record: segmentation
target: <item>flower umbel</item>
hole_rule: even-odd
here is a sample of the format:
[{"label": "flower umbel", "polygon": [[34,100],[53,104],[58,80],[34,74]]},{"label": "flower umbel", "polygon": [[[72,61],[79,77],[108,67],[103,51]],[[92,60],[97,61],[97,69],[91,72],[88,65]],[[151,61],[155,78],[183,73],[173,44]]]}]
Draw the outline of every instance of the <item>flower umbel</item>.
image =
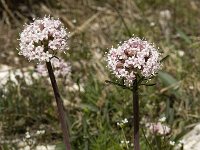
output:
[{"label": "flower umbel", "polygon": [[161,122],[157,122],[159,123],[148,123],[147,126],[149,129],[151,133],[153,133],[161,135],[165,135],[169,134],[171,130],[168,126],[161,124]]},{"label": "flower umbel", "polygon": [[[67,41],[68,37],[68,34],[66,30],[59,19],[56,20],[50,17],[45,17],[42,19],[35,19],[34,22],[29,24],[30,25],[25,25],[24,29],[20,35],[20,43],[19,54],[24,56],[30,60],[37,60],[41,62],[44,61],[49,61],[50,59],[56,51],[64,51],[68,49]],[[49,48],[46,51],[45,48]]]},{"label": "flower umbel", "polygon": [[[67,62],[66,62],[62,59],[53,58],[49,61],[51,61],[53,69],[54,69],[55,76],[58,77],[65,77],[71,74],[71,65]],[[38,64],[36,68],[36,70],[40,75],[45,77],[48,76],[48,72],[46,68],[45,64],[41,64],[43,63],[39,64]]]},{"label": "flower umbel", "polygon": [[121,45],[117,48],[111,48],[108,53],[107,56],[108,67],[110,68],[117,77],[118,78],[122,78],[126,81],[130,83],[136,78],[136,74],[140,74],[145,77],[149,77],[153,75],[155,75],[160,68],[160,54],[152,43],[148,43],[148,42],[137,37],[133,37],[126,41]]}]

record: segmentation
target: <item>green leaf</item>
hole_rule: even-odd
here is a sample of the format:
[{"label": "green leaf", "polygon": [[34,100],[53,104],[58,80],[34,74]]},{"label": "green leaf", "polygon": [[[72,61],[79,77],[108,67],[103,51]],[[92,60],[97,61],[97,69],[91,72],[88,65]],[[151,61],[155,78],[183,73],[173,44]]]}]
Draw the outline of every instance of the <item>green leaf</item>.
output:
[{"label": "green leaf", "polygon": [[79,107],[84,110],[86,111],[90,110],[88,111],[98,112],[99,111],[98,107],[94,106],[96,105],[89,104],[83,103],[85,104],[81,103],[83,104],[79,104]]},{"label": "green leaf", "polygon": [[60,143],[56,144],[55,150],[65,150],[66,149],[64,143]]},{"label": "green leaf", "polygon": [[169,58],[169,55],[166,55],[166,56],[162,58],[160,62],[164,62],[165,60]]},{"label": "green leaf", "polygon": [[158,76],[161,80],[165,86],[169,86],[176,85],[178,84],[178,80],[176,79],[171,75],[169,73],[160,71],[158,74]]},{"label": "green leaf", "polygon": [[176,28],[178,33],[179,33],[181,39],[182,38],[186,43],[191,44],[192,43],[191,38],[190,40],[189,36],[186,35],[183,31],[178,28]]},{"label": "green leaf", "polygon": [[162,89],[162,92],[167,91],[171,92],[175,97],[179,97],[180,95],[179,91],[177,91],[177,90],[179,86],[179,81],[173,77],[173,76],[166,72],[160,72],[159,71],[158,76],[163,84],[164,84],[165,88]]}]

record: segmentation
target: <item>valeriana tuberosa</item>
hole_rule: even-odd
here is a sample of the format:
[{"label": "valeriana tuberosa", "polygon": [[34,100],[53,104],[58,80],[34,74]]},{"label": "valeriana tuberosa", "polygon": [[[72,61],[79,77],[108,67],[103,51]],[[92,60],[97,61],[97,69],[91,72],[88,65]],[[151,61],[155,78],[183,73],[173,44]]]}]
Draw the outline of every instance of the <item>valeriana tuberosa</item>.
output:
[{"label": "valeriana tuberosa", "polygon": [[148,129],[149,129],[152,134],[166,135],[170,133],[171,129],[166,125],[165,125],[160,122],[156,122],[158,123],[147,123],[147,125],[146,125]]},{"label": "valeriana tuberosa", "polygon": [[156,74],[155,73],[160,69],[160,54],[157,50],[152,43],[148,43],[147,41],[142,40],[138,37],[134,37],[126,41],[121,45],[118,46],[118,48],[111,48],[107,56],[108,66],[118,78],[122,78],[129,83],[132,83],[136,78],[137,74],[145,77],[149,77]]},{"label": "valeriana tuberosa", "polygon": [[[24,29],[20,35],[20,40],[19,38],[20,43],[19,54],[25,56],[29,61],[34,60],[38,62],[46,62],[46,65],[51,82],[58,109],[58,113],[61,124],[62,132],[63,132],[64,142],[65,145],[67,150],[71,150],[70,142],[69,137],[69,133],[67,125],[65,116],[63,103],[60,95],[55,77],[53,69],[54,66],[54,70],[56,67],[63,70],[59,72],[60,74],[68,72],[69,70],[68,66],[61,60],[56,60],[54,59],[59,59],[54,55],[58,52],[66,52],[64,51],[68,49],[68,42],[67,44],[68,37],[68,33],[59,19],[55,19],[50,17],[45,17],[41,19],[35,19],[33,23],[27,24],[24,27]],[[51,63],[53,63],[53,68],[51,64]]]},{"label": "valeriana tuberosa", "polygon": [[50,59],[56,52],[61,51],[63,52],[68,49],[67,38],[68,40],[68,33],[64,27],[60,20],[54,20],[53,18],[47,17],[42,18],[44,19],[35,19],[34,22],[24,26],[24,29],[20,35],[20,45],[19,54],[24,56],[30,60],[47,61],[47,63]]},{"label": "valeriana tuberosa", "polygon": [[151,77],[156,75],[161,66],[160,61],[160,54],[154,44],[148,42],[137,37],[133,37],[128,40],[124,42],[116,48],[111,48],[107,54],[107,59],[108,67],[113,73],[116,77],[123,80],[123,84],[119,83],[110,81],[106,81],[107,83],[111,83],[120,86],[124,88],[131,89],[133,93],[133,114],[134,138],[133,143],[134,141],[134,148],[135,150],[139,150],[140,149],[139,140],[139,102],[138,87],[141,85],[147,85],[142,83],[143,81],[147,80]]}]

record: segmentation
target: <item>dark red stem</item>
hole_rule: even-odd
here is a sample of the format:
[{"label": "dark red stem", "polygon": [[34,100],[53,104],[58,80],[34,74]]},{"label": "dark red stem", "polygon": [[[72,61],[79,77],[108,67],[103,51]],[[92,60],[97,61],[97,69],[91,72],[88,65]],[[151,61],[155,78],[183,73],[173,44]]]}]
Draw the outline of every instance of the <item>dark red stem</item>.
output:
[{"label": "dark red stem", "polygon": [[138,88],[138,84],[137,77],[133,82],[133,92],[132,90],[133,94],[133,114],[134,120],[133,118],[134,133],[134,137],[133,141],[134,145],[134,150],[140,150],[139,139],[139,103]]},{"label": "dark red stem", "polygon": [[52,66],[50,61],[48,62],[46,62],[46,64],[48,71],[52,86],[54,93],[55,98],[56,100],[58,111],[59,121],[60,119],[62,131],[63,133],[64,143],[66,147],[66,150],[71,150],[70,142],[69,138],[69,134],[67,124],[65,117],[63,102],[59,93],[58,87],[57,84],[53,70]]}]

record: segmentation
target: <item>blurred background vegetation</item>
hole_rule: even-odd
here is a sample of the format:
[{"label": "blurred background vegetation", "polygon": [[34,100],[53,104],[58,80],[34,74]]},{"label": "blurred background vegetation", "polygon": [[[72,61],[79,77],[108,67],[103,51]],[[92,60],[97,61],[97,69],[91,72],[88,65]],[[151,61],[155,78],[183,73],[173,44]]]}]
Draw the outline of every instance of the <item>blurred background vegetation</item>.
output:
[{"label": "blurred background vegetation", "polygon": [[[106,67],[105,52],[113,46],[117,46],[118,43],[129,38],[133,35],[143,37],[149,41],[154,42],[164,56],[170,55],[163,63],[163,69],[153,81],[157,84],[152,87],[140,87],[141,122],[143,130],[146,132],[145,123],[155,121],[160,117],[166,116],[168,125],[173,129],[169,139],[177,141],[186,133],[190,130],[199,122],[200,106],[200,67],[199,36],[200,32],[199,28],[200,22],[200,1],[196,0],[120,0],[28,0],[0,0],[0,75],[8,73],[8,76],[0,76],[0,100],[0,149],[6,150],[24,148],[19,143],[23,141],[30,145],[31,149],[38,145],[56,145],[56,149],[62,149],[62,135],[58,121],[56,106],[51,87],[47,79],[43,78],[35,78],[34,63],[29,62],[17,53],[19,33],[22,31],[24,23],[29,23],[34,18],[41,17],[48,15],[61,20],[71,33],[69,41],[70,49],[68,53],[61,56],[72,64],[72,74],[71,78],[67,80],[59,79],[59,83],[67,114],[69,118],[72,145],[74,150],[118,150],[127,149],[120,146],[120,141],[123,140],[121,130],[116,123],[127,117],[129,122],[125,129],[125,133],[128,140],[132,141],[131,135],[132,131],[131,125],[132,115],[132,99],[131,92],[112,85],[105,84],[105,80],[115,80]],[[143,149],[150,149],[142,136],[142,145]],[[38,130],[45,130],[45,133],[41,135],[36,135]],[[27,142],[26,133],[29,132],[31,136]]]}]

